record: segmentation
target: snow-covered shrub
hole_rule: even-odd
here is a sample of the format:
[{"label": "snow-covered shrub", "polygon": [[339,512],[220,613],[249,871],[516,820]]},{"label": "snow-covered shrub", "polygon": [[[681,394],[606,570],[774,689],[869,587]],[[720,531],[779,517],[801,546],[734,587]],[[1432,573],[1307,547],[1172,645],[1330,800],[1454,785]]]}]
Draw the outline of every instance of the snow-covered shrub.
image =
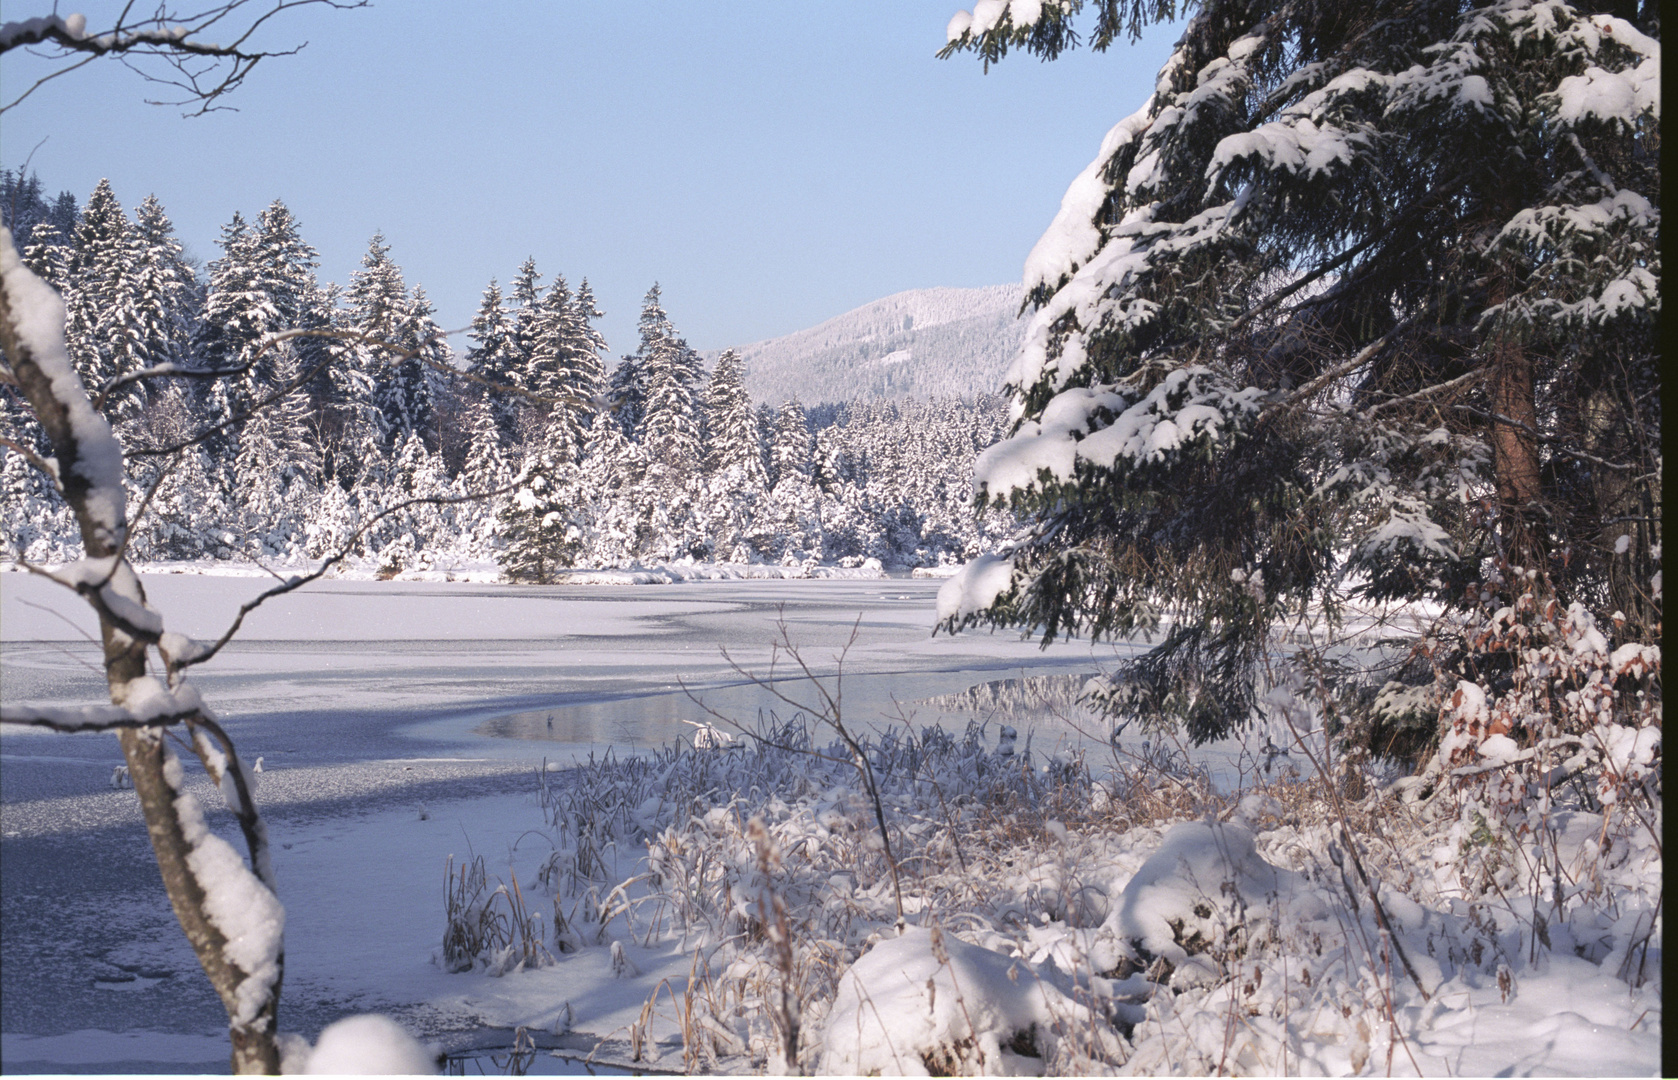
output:
[{"label": "snow-covered shrub", "polygon": [[1596,961],[1610,954],[1618,959],[1617,975],[1639,982],[1646,977],[1661,891],[1648,881],[1648,868],[1660,865],[1661,651],[1657,644],[1632,640],[1615,647],[1587,609],[1542,596],[1535,576],[1515,576],[1521,588],[1509,603],[1487,604],[1470,642],[1489,667],[1503,660],[1507,673],[1500,681],[1459,679],[1442,707],[1440,747],[1420,775],[1402,782],[1401,791],[1444,829],[1432,862],[1441,892],[1497,909],[1501,927],[1520,926],[1528,954],[1563,949]]},{"label": "snow-covered shrub", "polygon": [[[1130,879],[1103,928],[1114,937],[1123,953],[1116,968],[1120,974],[1145,968],[1157,982],[1170,978],[1174,986],[1215,981],[1221,973],[1218,963],[1240,958],[1254,934],[1277,931],[1268,912],[1285,895],[1291,898],[1300,895],[1296,875],[1269,864],[1257,854],[1252,833],[1241,825],[1190,821],[1173,827],[1165,834],[1159,847]],[[1328,909],[1318,901],[1304,904],[1308,918],[1324,916]]]},{"label": "snow-covered shrub", "polygon": [[[1096,1026],[1089,1007],[1073,1000],[1017,958],[963,941],[935,926],[909,928],[900,936],[881,940],[844,973],[828,1017],[820,1073],[846,1075],[1003,1075],[1038,1072],[1046,1066],[1055,1073],[1071,1073],[1102,1064],[1076,1051]],[[1101,1033],[1113,1057],[1122,1056],[1122,1043],[1116,1033]]]}]

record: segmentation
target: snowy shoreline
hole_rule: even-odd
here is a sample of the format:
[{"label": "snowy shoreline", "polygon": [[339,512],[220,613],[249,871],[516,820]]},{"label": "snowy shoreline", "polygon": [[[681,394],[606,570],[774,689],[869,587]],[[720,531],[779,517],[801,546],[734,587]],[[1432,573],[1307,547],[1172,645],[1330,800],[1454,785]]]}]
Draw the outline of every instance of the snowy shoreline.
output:
[{"label": "snowy shoreline", "polygon": [[[584,568],[563,572],[553,585],[615,585],[660,584],[705,581],[788,580],[879,580],[952,576],[960,567],[919,568],[897,573],[886,571],[872,558],[857,566],[788,565],[685,561],[602,568]],[[492,562],[476,562],[408,570],[393,574],[381,571],[375,559],[351,559],[332,569],[322,580],[428,582],[439,583],[510,584],[501,569]],[[142,575],[195,575],[243,578],[268,578],[313,572],[319,562],[291,563],[276,561],[261,564],[235,561],[197,560],[133,563],[135,572]],[[0,573],[23,573],[29,570],[15,561],[0,560]],[[41,569],[58,570],[60,564],[48,564]]]}]

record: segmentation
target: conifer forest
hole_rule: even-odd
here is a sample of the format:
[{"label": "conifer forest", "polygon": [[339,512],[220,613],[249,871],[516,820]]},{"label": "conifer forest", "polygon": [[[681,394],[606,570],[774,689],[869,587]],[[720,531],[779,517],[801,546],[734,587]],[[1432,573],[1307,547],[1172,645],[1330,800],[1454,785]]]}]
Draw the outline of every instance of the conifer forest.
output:
[{"label": "conifer forest", "polygon": [[[31,268],[61,292],[70,313],[66,339],[85,386],[100,388],[128,456],[141,465],[128,477],[136,516],[129,549],[142,561],[223,560],[297,562],[347,550],[390,575],[466,561],[496,563],[512,581],[555,582],[568,569],[686,560],[907,568],[958,563],[996,545],[1011,517],[971,513],[971,460],[1002,433],[1005,410],[998,399],[800,404],[751,402],[736,358],[726,354],[709,371],[668,319],[655,284],[642,305],[637,350],[611,363],[588,280],[546,279],[530,258],[507,281],[488,283],[457,367],[421,286],[408,287],[384,237],[375,235],[347,287],[317,280],[315,253],[280,200],[247,221],[235,213],[203,273],[187,263],[163,206],[148,196],[129,215],[105,182],[80,203],[67,191],[48,202],[37,177],[5,172],[0,204]],[[5,554],[35,561],[64,559],[80,542],[66,505],[23,457],[8,455],[3,476]],[[7,435],[45,453],[44,437],[12,387],[4,388]],[[123,377],[162,363],[195,372],[237,371],[227,378],[138,383]],[[293,331],[348,331],[350,336],[298,336],[274,346],[270,335]],[[365,521],[401,502],[412,506],[363,531]]]}]

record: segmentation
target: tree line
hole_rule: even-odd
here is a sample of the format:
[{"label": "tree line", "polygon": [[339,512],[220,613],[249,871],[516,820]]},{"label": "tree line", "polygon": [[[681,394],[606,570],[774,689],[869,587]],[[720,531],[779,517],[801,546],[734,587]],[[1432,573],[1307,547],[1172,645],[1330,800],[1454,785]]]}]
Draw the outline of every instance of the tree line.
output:
[{"label": "tree line", "polygon": [[[972,459],[1004,432],[1005,408],[999,399],[777,407],[751,401],[738,356],[726,352],[710,371],[671,323],[656,283],[642,302],[638,348],[608,368],[598,305],[586,277],[575,287],[526,259],[505,289],[491,280],[457,359],[421,286],[408,286],[384,236],[375,235],[346,289],[317,279],[318,256],[280,199],[250,220],[236,213],[218,238],[219,256],[201,269],[190,261],[155,196],[126,214],[106,180],[81,205],[69,191],[49,201],[36,175],[0,172],[0,208],[23,245],[24,262],[64,297],[70,354],[85,384],[102,403],[130,460],[131,555],[141,560],[306,560],[345,548],[388,574],[491,559],[514,581],[553,581],[566,569],[688,559],[757,563],[916,566],[962,561],[995,546],[1014,524],[1010,513],[972,511]],[[75,558],[80,542],[65,501],[23,455],[7,454],[0,475],[4,555],[36,562]],[[0,397],[6,438],[45,454],[45,437],[11,386]],[[163,364],[193,378],[134,380],[131,375]]]}]

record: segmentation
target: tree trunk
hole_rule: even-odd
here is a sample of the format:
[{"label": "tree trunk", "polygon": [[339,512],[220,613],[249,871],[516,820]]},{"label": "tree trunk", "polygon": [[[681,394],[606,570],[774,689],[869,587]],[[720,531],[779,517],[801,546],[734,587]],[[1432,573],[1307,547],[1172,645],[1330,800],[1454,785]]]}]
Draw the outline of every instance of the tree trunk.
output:
[{"label": "tree trunk", "polygon": [[1490,343],[1491,372],[1488,380],[1492,415],[1491,432],[1499,516],[1498,529],[1505,558],[1512,567],[1543,570],[1546,564],[1541,521],[1543,517],[1533,362],[1520,341],[1497,340]]},{"label": "tree trunk", "polygon": [[[4,276],[0,273],[0,345],[11,372],[51,442],[63,493],[77,520],[87,558],[108,558],[123,553],[126,528],[121,497],[100,488],[112,482],[95,460],[101,450],[82,445],[84,439],[112,438],[108,432],[72,417],[72,394],[86,394],[79,382],[68,388],[33,354],[19,329],[26,314],[38,320],[40,312],[21,312]],[[206,912],[204,891],[187,860],[192,850],[176,802],[179,796],[166,771],[167,754],[160,727],[122,729],[119,736],[170,902],[200,962],[231,1017],[237,1014],[236,991],[246,975],[226,958],[227,941]],[[279,1073],[279,1053],[275,1042],[278,982],[250,1023],[231,1027],[233,1071],[240,1073]],[[126,705],[129,683],[147,675],[147,641],[137,639],[100,613],[101,635],[109,693],[113,705]],[[0,261],[21,263],[8,230],[0,229]],[[94,507],[102,499],[114,520],[103,520]],[[129,573],[125,563],[119,563],[112,576]]]}]

